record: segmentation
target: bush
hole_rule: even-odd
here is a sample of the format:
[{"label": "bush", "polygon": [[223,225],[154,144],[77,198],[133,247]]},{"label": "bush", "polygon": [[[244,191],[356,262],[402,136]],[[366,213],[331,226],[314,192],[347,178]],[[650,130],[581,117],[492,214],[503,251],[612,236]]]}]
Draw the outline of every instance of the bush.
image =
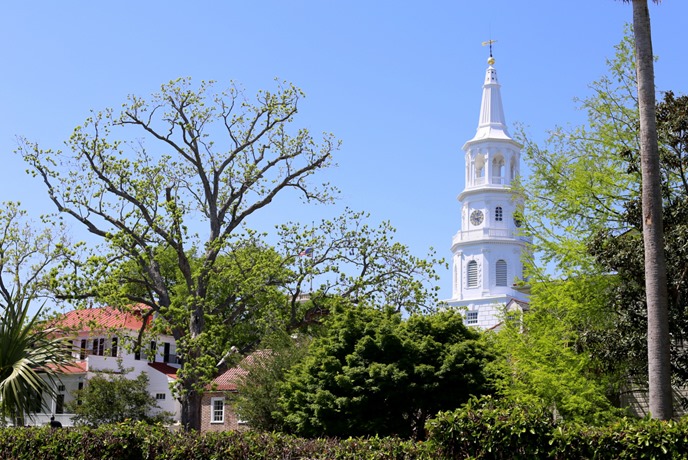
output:
[{"label": "bush", "polygon": [[91,460],[111,459],[126,460],[195,460],[218,459],[226,460],[293,459],[386,459],[413,460],[438,458],[427,451],[427,444],[393,438],[306,439],[278,433],[244,432],[196,433],[172,432],[162,426],[152,426],[141,422],[129,424],[106,425],[96,428],[78,427],[74,428],[52,429],[48,427],[34,428],[21,427],[0,429],[0,458],[18,460],[63,460],[68,459]]},{"label": "bush", "polygon": [[442,413],[428,423],[430,437],[428,442],[417,442],[395,438],[327,438],[307,439],[279,433],[249,432],[191,433],[173,432],[161,426],[151,426],[142,422],[127,424],[106,425],[96,428],[81,427],[56,429],[15,427],[0,429],[0,458],[16,460],[111,460],[191,460],[330,459],[402,460],[481,459],[553,459],[557,460],[598,459],[688,459],[688,419],[675,422],[622,419],[604,427],[592,427],[570,424],[556,425],[547,410],[513,403],[506,405],[488,399],[472,402],[461,410]]},{"label": "bush", "polygon": [[427,451],[437,450],[442,458],[505,459],[662,459],[688,459],[688,417],[678,421],[645,420],[622,418],[602,427],[597,427],[568,423],[558,424],[554,422],[552,414],[547,408],[522,404],[513,401],[505,402],[486,397],[480,400],[474,400],[459,410],[441,413],[427,424],[429,435]]},{"label": "bush", "polygon": [[496,459],[543,458],[549,449],[549,445],[555,425],[552,420],[552,414],[544,408],[521,405],[517,403],[501,404],[490,397],[485,397],[479,400],[471,400],[460,410],[439,413],[436,418],[428,421],[429,442],[441,452],[443,458],[492,458]]}]

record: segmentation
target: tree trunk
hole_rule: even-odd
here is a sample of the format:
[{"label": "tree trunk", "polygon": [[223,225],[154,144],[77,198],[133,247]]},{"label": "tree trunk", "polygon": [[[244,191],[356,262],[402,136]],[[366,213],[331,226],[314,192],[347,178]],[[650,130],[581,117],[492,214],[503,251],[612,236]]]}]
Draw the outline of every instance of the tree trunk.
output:
[{"label": "tree trunk", "polygon": [[185,353],[185,362],[180,385],[183,391],[181,399],[182,411],[181,423],[185,430],[195,430],[200,431],[201,427],[201,413],[202,389],[199,389],[199,376],[195,367],[202,355],[200,346],[197,341],[199,337],[203,332],[205,328],[205,322],[203,309],[198,304],[192,308],[192,312],[189,319],[189,339],[188,348]]},{"label": "tree trunk", "polygon": [[663,238],[661,182],[658,141],[657,137],[653,59],[650,19],[647,0],[633,0],[633,27],[634,31],[640,124],[640,145],[642,176],[642,202],[645,276],[648,325],[647,335],[648,347],[648,363],[649,407],[652,418],[667,420],[672,417],[672,400],[668,311],[667,282]]},{"label": "tree trunk", "polygon": [[193,390],[189,390],[181,399],[181,424],[185,431],[193,430],[200,431],[201,427],[201,405],[202,395]]}]

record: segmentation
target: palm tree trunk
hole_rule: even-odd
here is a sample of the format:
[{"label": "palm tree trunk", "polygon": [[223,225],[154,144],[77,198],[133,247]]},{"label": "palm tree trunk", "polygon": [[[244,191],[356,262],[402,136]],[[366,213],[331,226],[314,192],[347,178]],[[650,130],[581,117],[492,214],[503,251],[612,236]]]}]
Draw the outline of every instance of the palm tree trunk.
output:
[{"label": "palm tree trunk", "polygon": [[656,123],[654,75],[650,20],[647,0],[633,0],[633,27],[635,39],[636,66],[638,86],[638,97],[640,116],[640,145],[642,176],[642,201],[645,275],[648,325],[647,333],[648,355],[649,410],[653,418],[665,420],[672,418],[672,401],[667,283],[663,238],[661,181]]}]

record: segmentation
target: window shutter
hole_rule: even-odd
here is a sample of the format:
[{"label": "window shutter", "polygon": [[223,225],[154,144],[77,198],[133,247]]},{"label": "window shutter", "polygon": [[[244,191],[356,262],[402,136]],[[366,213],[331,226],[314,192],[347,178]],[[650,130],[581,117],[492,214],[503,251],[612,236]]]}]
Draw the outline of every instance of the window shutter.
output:
[{"label": "window shutter", "polygon": [[470,260],[467,265],[467,279],[468,287],[471,288],[477,287],[478,283],[478,266],[476,260]]},{"label": "window shutter", "polygon": [[507,286],[507,263],[503,260],[498,260],[496,263],[496,286]]}]

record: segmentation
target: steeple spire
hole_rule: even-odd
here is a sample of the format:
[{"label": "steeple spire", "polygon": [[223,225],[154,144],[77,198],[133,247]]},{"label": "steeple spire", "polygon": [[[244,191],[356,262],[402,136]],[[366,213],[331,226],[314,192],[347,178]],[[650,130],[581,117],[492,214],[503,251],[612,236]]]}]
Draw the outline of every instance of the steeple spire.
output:
[{"label": "steeple spire", "polygon": [[492,55],[492,46],[493,40],[484,43],[490,45],[490,56],[488,59],[488,66],[483,86],[482,101],[479,122],[477,131],[475,135],[468,143],[480,140],[491,139],[512,139],[508,131],[505,120],[500,90],[501,86],[498,82],[496,70],[493,66],[495,61]]}]

